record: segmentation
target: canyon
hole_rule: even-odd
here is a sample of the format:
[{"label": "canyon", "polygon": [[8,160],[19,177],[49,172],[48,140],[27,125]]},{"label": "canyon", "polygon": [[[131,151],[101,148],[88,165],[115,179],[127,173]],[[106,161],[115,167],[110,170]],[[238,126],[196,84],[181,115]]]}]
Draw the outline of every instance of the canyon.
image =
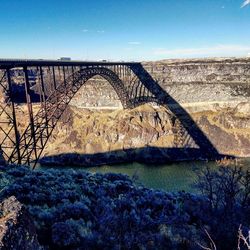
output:
[{"label": "canyon", "polygon": [[[78,165],[84,166],[135,161],[150,163],[164,163],[170,161],[201,159],[206,159],[199,150],[199,146],[182,124],[184,121],[187,125],[191,120],[190,131],[199,129],[217,151],[219,155],[230,157],[250,157],[250,151],[250,62],[250,58],[212,58],[210,59],[197,59],[167,60],[152,62],[141,62],[144,69],[151,75],[154,80],[175,102],[164,106],[157,103],[148,103],[132,109],[123,109],[117,94],[108,82],[102,78],[97,76],[89,80],[77,93],[71,101],[69,106],[59,121],[43,152],[41,164]],[[17,104],[20,129],[21,133],[27,125],[29,118],[27,114],[25,105]],[[22,79],[17,74],[16,79],[17,84],[22,86]],[[35,114],[38,108],[34,104],[33,108]],[[186,115],[182,114],[185,109]]]},{"label": "canyon", "polygon": [[177,104],[171,104],[174,114],[165,106],[149,103],[133,109],[123,110],[117,95],[108,82],[99,77],[93,78],[84,85],[72,100],[69,107],[59,122],[44,152],[44,156],[41,162],[45,164],[92,165],[98,165],[128,161],[137,161],[147,163],[165,163],[170,161],[189,160],[204,158],[197,150],[198,146],[181,124],[180,119],[173,121],[173,117],[181,116],[180,107],[185,109],[189,116],[180,118],[186,120],[191,119],[221,155],[236,157],[250,157],[250,104],[249,100],[250,94],[250,58],[214,58],[214,59],[168,60],[142,63],[143,66],[160,86],[175,100]]}]

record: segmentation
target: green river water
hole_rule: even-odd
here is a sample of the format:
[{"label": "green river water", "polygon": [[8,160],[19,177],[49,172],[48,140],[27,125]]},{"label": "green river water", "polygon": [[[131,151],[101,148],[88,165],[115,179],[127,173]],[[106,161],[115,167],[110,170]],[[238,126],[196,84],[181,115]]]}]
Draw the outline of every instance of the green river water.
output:
[{"label": "green river water", "polygon": [[[197,173],[203,169],[208,165],[214,169],[218,168],[218,164],[214,162],[192,161],[188,162],[182,162],[172,163],[157,165],[149,165],[137,163],[126,163],[114,165],[107,165],[95,167],[85,168],[84,169],[93,173],[99,172],[100,173],[120,173],[128,175],[133,178],[135,178],[137,183],[140,183],[149,188],[159,189],[167,191],[172,191],[174,192],[184,190],[188,192],[197,192],[195,188],[194,189],[194,184],[197,179]],[[241,166],[242,164],[244,169],[250,167],[250,158],[240,159]],[[64,169],[66,168],[83,169],[79,167],[66,166],[62,167],[54,167],[57,169],[62,168]],[[38,168],[46,169],[49,168],[44,166]]]}]

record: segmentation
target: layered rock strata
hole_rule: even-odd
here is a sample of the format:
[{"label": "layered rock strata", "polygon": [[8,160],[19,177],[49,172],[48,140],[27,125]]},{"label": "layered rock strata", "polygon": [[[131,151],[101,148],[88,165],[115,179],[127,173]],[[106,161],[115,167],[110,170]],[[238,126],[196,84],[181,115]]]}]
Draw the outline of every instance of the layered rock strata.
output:
[{"label": "layered rock strata", "polygon": [[[142,64],[144,68],[163,89],[175,99],[178,103],[211,102],[234,102],[249,101],[250,93],[249,85],[250,83],[250,58],[213,58],[211,59],[191,59],[167,60],[151,62],[143,62]],[[72,101],[72,105],[79,107],[121,107],[117,94],[112,89],[102,78],[98,77],[89,82],[84,86],[83,86]]]}]

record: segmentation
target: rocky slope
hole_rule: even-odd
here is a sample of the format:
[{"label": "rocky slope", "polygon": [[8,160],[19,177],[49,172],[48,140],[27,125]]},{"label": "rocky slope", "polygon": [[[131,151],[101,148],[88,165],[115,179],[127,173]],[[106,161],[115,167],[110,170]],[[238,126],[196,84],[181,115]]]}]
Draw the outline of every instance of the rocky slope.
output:
[{"label": "rocky slope", "polygon": [[[192,152],[199,148],[195,142],[185,130],[182,134],[178,132],[180,128],[175,125],[182,126],[174,121],[173,117],[165,107],[145,105],[131,110],[96,111],[71,107],[67,110],[57,126],[50,139],[44,153],[43,163],[58,163],[86,165],[128,161],[135,160],[145,162],[163,162],[175,160],[187,160],[201,156]],[[232,156],[250,156],[250,106],[248,102],[242,103],[230,108],[216,104],[212,105],[206,110],[198,105],[188,106],[187,109],[196,123],[220,154]],[[184,137],[179,141],[178,137]],[[70,155],[67,153],[74,153]]]},{"label": "rocky slope", "polygon": [[12,196],[0,203],[0,250],[8,250],[10,249],[15,250],[40,250],[44,249],[38,242],[34,222],[24,206],[13,196]]}]

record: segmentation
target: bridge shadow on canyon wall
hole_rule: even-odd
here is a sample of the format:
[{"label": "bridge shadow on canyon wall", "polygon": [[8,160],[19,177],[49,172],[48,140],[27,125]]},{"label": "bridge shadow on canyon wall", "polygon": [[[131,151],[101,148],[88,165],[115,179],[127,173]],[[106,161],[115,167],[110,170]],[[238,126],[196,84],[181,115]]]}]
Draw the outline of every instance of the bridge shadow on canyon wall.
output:
[{"label": "bridge shadow on canyon wall", "polygon": [[169,109],[180,122],[180,123],[186,131],[189,136],[193,139],[195,143],[199,148],[200,154],[203,158],[208,159],[218,159],[225,156],[220,155],[215,147],[199,127],[187,111],[171,96],[162,88],[144,68],[141,64],[136,65],[130,67],[137,76],[140,80],[146,87],[154,96],[157,103]]},{"label": "bridge shadow on canyon wall", "polygon": [[129,67],[138,77],[141,82],[153,95],[153,97],[141,96],[138,95],[131,100],[134,107],[141,105],[141,104],[153,101],[162,106],[167,108],[173,115],[174,119],[173,124],[178,120],[187,133],[193,140],[197,147],[173,146],[172,148],[154,147],[147,146],[140,148],[125,149],[114,151],[90,154],[86,154],[68,153],[48,156],[44,156],[40,161],[41,164],[48,165],[87,166],[92,166],[108,164],[114,164],[128,162],[156,163],[162,164],[173,161],[194,160],[219,160],[226,157],[233,158],[234,156],[220,154],[215,147],[199,127],[187,111],[171,96],[163,89],[143,67],[141,64],[136,64]]}]

